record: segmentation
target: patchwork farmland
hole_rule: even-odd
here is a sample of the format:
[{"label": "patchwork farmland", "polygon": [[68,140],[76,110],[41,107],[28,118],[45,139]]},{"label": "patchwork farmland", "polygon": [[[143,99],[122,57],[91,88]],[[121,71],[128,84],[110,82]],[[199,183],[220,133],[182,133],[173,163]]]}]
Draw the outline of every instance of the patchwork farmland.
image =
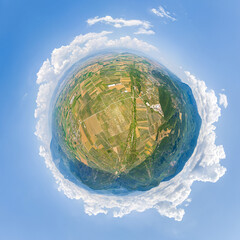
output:
[{"label": "patchwork farmland", "polygon": [[159,89],[160,83],[149,78],[147,73],[152,70],[146,67],[146,63],[143,58],[140,58],[134,55],[122,54],[117,56],[105,56],[101,61],[92,63],[75,74],[73,78],[69,81],[64,89],[64,93],[60,95],[56,105],[58,110],[59,126],[62,130],[68,148],[73,156],[86,165],[110,172],[117,175],[123,172],[127,172],[144,161],[146,157],[152,154],[158,142],[171,133],[170,129],[162,133],[158,134],[159,127],[165,122],[164,115],[159,102]]}]

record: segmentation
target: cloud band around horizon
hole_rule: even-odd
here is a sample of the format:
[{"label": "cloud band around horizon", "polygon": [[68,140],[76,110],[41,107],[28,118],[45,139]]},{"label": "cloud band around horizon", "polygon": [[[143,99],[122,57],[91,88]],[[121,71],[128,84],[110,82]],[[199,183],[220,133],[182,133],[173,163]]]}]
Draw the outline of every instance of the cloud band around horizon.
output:
[{"label": "cloud band around horizon", "polygon": [[162,215],[181,221],[185,212],[182,204],[190,202],[189,197],[191,190],[191,186],[194,181],[215,182],[225,173],[226,169],[220,165],[220,160],[225,158],[224,149],[222,145],[218,146],[215,143],[216,136],[214,123],[217,122],[221,114],[221,110],[218,104],[218,100],[213,90],[209,90],[204,82],[199,80],[189,72],[185,71],[186,78],[182,80],[190,86],[197,103],[199,113],[202,119],[202,124],[198,138],[198,142],[193,154],[181,172],[169,181],[160,183],[159,186],[145,192],[139,192],[125,196],[110,196],[98,194],[93,194],[69,181],[59,172],[52,160],[50,148],[51,134],[51,130],[49,126],[49,120],[50,104],[54,91],[57,86],[58,82],[66,71],[75,63],[81,59],[97,51],[108,49],[117,49],[121,48],[134,51],[136,50],[152,56],[160,51],[157,48],[150,44],[141,40],[127,36],[115,39],[111,39],[109,36],[111,32],[104,31],[99,33],[90,33],[78,36],[68,45],[53,50],[51,57],[45,61],[37,74],[37,82],[39,89],[37,99],[37,107],[35,111],[35,117],[37,121],[35,134],[41,142],[39,154],[43,157],[48,168],[51,170],[58,185],[58,190],[63,192],[68,198],[75,199],[82,199],[84,203],[85,212],[90,215],[112,212],[114,217],[121,217],[134,211],[142,212],[148,209],[154,208]]}]

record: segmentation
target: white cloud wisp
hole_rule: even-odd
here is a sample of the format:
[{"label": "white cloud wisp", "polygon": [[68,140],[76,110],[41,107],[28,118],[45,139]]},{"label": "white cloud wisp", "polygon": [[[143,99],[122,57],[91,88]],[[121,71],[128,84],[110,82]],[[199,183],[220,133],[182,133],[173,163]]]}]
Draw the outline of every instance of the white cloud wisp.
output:
[{"label": "white cloud wisp", "polygon": [[103,23],[111,25],[116,28],[129,27],[139,27],[138,31],[134,34],[154,34],[156,33],[152,30],[149,29],[153,26],[148,21],[140,20],[136,19],[128,20],[121,18],[114,18],[110,16],[107,16],[99,18],[98,16],[95,17],[87,20],[88,25],[92,26],[93,25],[100,22]]},{"label": "white cloud wisp", "polygon": [[58,185],[58,190],[63,192],[69,199],[82,199],[84,203],[85,211],[88,215],[93,215],[112,212],[114,217],[121,217],[134,211],[142,212],[148,209],[154,208],[162,215],[181,221],[185,212],[183,206],[190,203],[189,196],[191,190],[191,186],[194,181],[215,182],[225,173],[226,169],[220,165],[220,160],[226,157],[222,146],[216,146],[215,141],[216,136],[214,123],[217,121],[221,114],[221,110],[217,102],[217,98],[213,90],[208,90],[204,82],[199,80],[187,71],[185,82],[191,87],[198,106],[199,113],[202,119],[202,124],[197,145],[193,154],[186,164],[183,170],[170,181],[163,182],[157,187],[145,192],[140,192],[124,196],[111,196],[91,193],[68,180],[59,172],[52,159],[50,150],[51,130],[49,127],[49,113],[50,103],[55,89],[62,75],[75,63],[84,57],[97,51],[105,49],[124,48],[141,51],[150,55],[159,50],[153,46],[141,40],[127,36],[116,39],[109,39],[109,32],[102,32],[100,33],[90,33],[78,36],[68,45],[53,50],[51,57],[44,62],[37,75],[37,84],[39,84],[39,90],[37,98],[37,107],[35,111],[35,115],[37,122],[35,133],[41,142],[40,150],[40,154],[45,160],[47,167],[51,170]]},{"label": "white cloud wisp", "polygon": [[228,104],[227,96],[225,94],[219,93],[219,104],[224,106],[224,108],[227,108]]},{"label": "white cloud wisp", "polygon": [[171,20],[172,21],[176,21],[177,19],[172,16],[171,16],[170,12],[165,10],[162,6],[159,6],[158,9],[153,8],[153,9],[150,10],[156,15],[162,18],[166,18]]},{"label": "white cloud wisp", "polygon": [[134,32],[134,34],[139,35],[140,34],[142,34],[151,35],[156,33],[152,30],[148,30],[143,28],[139,28],[138,31]]}]

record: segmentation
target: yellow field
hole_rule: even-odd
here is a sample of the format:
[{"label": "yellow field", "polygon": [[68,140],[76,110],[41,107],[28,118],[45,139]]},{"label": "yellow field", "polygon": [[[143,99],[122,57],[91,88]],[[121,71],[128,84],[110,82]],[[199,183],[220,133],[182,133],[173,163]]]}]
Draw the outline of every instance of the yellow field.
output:
[{"label": "yellow field", "polygon": [[86,120],[84,122],[86,126],[88,132],[93,143],[93,145],[96,141],[96,135],[100,133],[102,130],[101,126],[96,116],[97,115],[94,115],[90,117]]}]

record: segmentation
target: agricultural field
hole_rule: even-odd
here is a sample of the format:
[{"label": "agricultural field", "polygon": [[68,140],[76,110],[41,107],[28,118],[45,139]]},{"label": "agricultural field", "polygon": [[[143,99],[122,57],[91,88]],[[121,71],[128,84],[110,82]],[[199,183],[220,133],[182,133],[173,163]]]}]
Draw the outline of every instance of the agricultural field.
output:
[{"label": "agricultural field", "polygon": [[94,182],[102,174],[106,173],[110,174],[109,181],[132,175],[129,181],[135,180],[133,173],[136,169],[142,170],[136,175],[143,182],[147,177],[149,181],[156,177],[154,166],[156,162],[155,158],[168,154],[169,159],[162,163],[159,176],[163,178],[172,174],[176,171],[177,160],[173,157],[177,152],[167,148],[177,144],[181,146],[180,138],[187,132],[187,112],[182,108],[184,94],[179,91],[179,87],[169,78],[164,69],[156,70],[156,66],[144,58],[131,54],[107,54],[89,62],[83,67],[79,68],[67,82],[56,100],[53,125],[55,139],[66,156],[74,162],[78,162],[81,169],[86,169],[94,169]]}]

